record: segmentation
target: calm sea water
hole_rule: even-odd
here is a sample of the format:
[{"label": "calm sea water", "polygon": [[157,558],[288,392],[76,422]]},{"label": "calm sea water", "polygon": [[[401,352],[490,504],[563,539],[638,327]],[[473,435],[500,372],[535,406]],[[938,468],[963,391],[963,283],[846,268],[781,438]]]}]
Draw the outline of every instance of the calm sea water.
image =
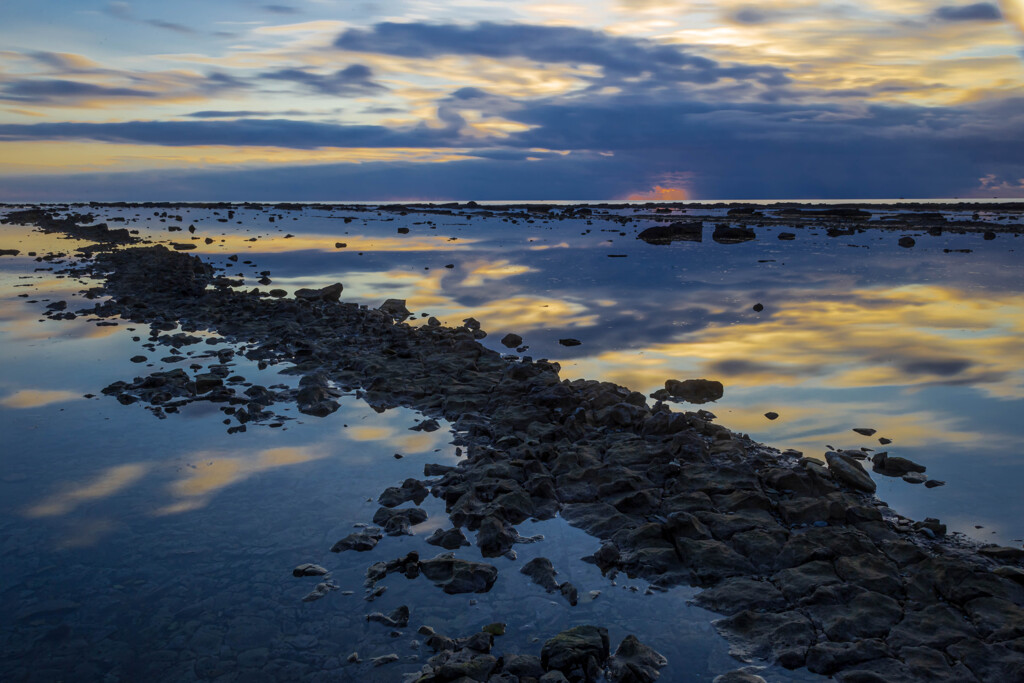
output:
[{"label": "calm sea water", "polygon": [[[325,420],[298,415],[278,429],[257,426],[230,436],[217,407],[194,405],[164,421],[107,397],[84,399],[114,381],[173,366],[131,339],[142,331],[40,317],[49,301],[65,300],[78,309],[83,284],[37,268],[49,266],[22,255],[0,257],[0,605],[8,616],[0,625],[0,670],[5,680],[398,680],[428,657],[414,628],[426,623],[449,635],[466,635],[495,620],[510,624],[497,649],[538,652],[542,640],[573,624],[608,625],[614,643],[633,632],[670,658],[667,679],[703,681],[738,665],[709,625],[714,615],[686,604],[692,588],[645,596],[646,584],[621,577],[614,583],[578,559],[596,549],[596,541],[556,520],[520,526],[522,535],[543,533],[547,541],[518,547],[519,561],[498,559],[499,582],[485,595],[447,596],[422,579],[387,578],[388,592],[371,604],[361,598],[365,566],[415,549],[428,556],[439,551],[423,539],[448,521],[438,500],[424,502],[431,517],[413,537],[385,538],[372,553],[329,554],[330,545],[373,515],[377,492],[422,473],[423,463],[457,461],[448,432],[409,432],[419,416],[401,409],[378,414],[352,396]],[[295,211],[171,210],[214,242],[195,251],[255,283],[263,269],[285,290],[343,281],[346,299],[376,306],[385,298],[405,298],[410,309],[455,325],[471,315],[481,322],[494,349],[507,331],[523,335],[529,355],[560,361],[563,377],[605,379],[650,393],[668,378],[708,377],[725,383],[725,398],[709,407],[724,424],[772,445],[820,456],[828,446],[882,449],[917,460],[947,486],[932,489],[878,476],[879,497],[909,517],[932,516],[979,540],[1019,545],[1024,532],[1022,425],[1024,374],[1021,240],[1013,235],[916,235],[912,250],[896,246],[901,233],[872,231],[834,238],[805,227],[793,242],[776,239],[783,227],[758,228],[756,241],[725,246],[710,240],[653,246],[634,238],[650,217],[623,226],[601,216],[564,220],[313,209]],[[516,569],[535,555],[544,555],[587,596],[576,608],[530,584]],[[101,210],[156,239],[189,240],[149,209]],[[66,252],[76,244],[6,225],[0,229],[0,248]],[[312,604],[300,601],[316,581],[291,577],[293,566],[312,561],[329,568],[341,589]],[[404,603],[414,610],[410,627],[398,634],[364,617]],[[238,359],[234,371],[253,382],[294,384],[295,379]],[[354,650],[364,659],[394,652],[401,661],[380,668],[345,663]],[[799,680],[802,674],[767,669],[768,680]],[[851,431],[856,426],[878,429],[870,439]],[[224,345],[189,347],[194,356]],[[580,347],[560,346],[564,337],[580,339]],[[151,368],[127,360],[142,352]],[[615,213],[643,217],[634,206]]]}]

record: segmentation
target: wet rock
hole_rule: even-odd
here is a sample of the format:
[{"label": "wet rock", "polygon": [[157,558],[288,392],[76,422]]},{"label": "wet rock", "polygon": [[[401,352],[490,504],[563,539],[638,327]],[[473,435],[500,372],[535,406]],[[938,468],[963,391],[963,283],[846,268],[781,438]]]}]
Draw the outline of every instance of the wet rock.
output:
[{"label": "wet rock", "polygon": [[428,560],[420,562],[420,568],[424,576],[443,589],[445,593],[452,594],[475,592],[482,593],[489,591],[497,577],[498,569],[492,565],[454,558],[453,553],[444,553]]},{"label": "wet rock", "polygon": [[865,436],[873,436],[877,430],[870,428],[853,428],[852,431]]},{"label": "wet rock", "polygon": [[315,588],[302,598],[302,602],[310,602],[318,600],[324,597],[332,591],[338,590],[338,586],[332,582],[326,581],[317,584]]},{"label": "wet rock", "polygon": [[777,237],[779,240],[786,241],[790,241],[795,240],[795,233],[787,232],[780,232]]},{"label": "wet rock", "polygon": [[876,485],[859,462],[855,459],[844,454],[830,451],[826,453],[826,460],[830,473],[838,480],[854,488],[872,493],[876,490]]},{"label": "wet rock", "polygon": [[439,546],[449,550],[455,550],[461,547],[471,545],[460,528],[453,528],[447,530],[437,529],[431,536],[426,539],[426,542],[432,545]]},{"label": "wet rock", "polygon": [[390,536],[411,535],[410,527],[414,526],[423,522],[427,519],[427,513],[422,509],[417,507],[396,509],[380,507],[373,517],[373,523],[383,528],[385,534]]},{"label": "wet rock", "polygon": [[544,557],[537,557],[527,563],[521,568],[520,572],[530,578],[533,582],[542,587],[549,593],[558,590],[559,584],[555,578],[556,573],[550,560]]},{"label": "wet rock", "polygon": [[428,491],[425,485],[421,482],[415,479],[409,478],[404,481],[401,487],[388,487],[378,498],[378,502],[385,507],[393,508],[406,502],[411,501],[418,505],[426,498]]},{"label": "wet rock", "polygon": [[911,472],[902,476],[901,478],[908,483],[915,484],[919,484],[926,483],[928,480],[927,476],[922,473],[918,472]]},{"label": "wet rock", "polygon": [[926,472],[926,467],[903,457],[895,456],[889,456],[887,452],[879,452],[872,455],[873,470],[891,476],[902,476],[910,472],[921,473]]},{"label": "wet rock", "polygon": [[778,419],[779,415],[778,413],[773,411],[770,411],[764,414],[765,419],[766,418],[773,421],[777,419]]},{"label": "wet rock", "polygon": [[386,299],[379,308],[379,310],[396,319],[404,320],[412,315],[406,306],[406,301],[403,299]]},{"label": "wet rock", "polygon": [[660,677],[660,669],[668,665],[668,661],[665,657],[648,646],[643,644],[634,635],[628,635],[619,645],[614,654],[608,661],[608,680],[612,683],[651,683]]},{"label": "wet rock", "polygon": [[295,291],[295,295],[296,299],[308,301],[315,301],[336,302],[340,300],[340,296],[343,290],[343,286],[340,282],[318,289],[299,289]]},{"label": "wet rock", "polygon": [[945,484],[945,481],[930,479],[924,482],[925,487],[931,489],[929,488],[934,488],[946,485]]},{"label": "wet rock", "polygon": [[756,239],[756,234],[754,230],[750,228],[735,226],[720,224],[715,227],[712,238],[716,242],[722,244],[736,244]]},{"label": "wet rock", "polygon": [[729,616],[748,609],[755,610],[777,610],[785,607],[787,601],[780,591],[770,582],[744,577],[724,579],[719,584],[696,595],[693,601],[703,608]]},{"label": "wet rock", "polygon": [[322,566],[310,563],[306,563],[298,566],[293,570],[293,576],[297,577],[314,576],[321,576],[327,574],[329,571]]},{"label": "wet rock", "polygon": [[765,309],[764,308],[763,304],[759,303],[757,303],[752,306],[752,310],[756,312],[761,312]]},{"label": "wet rock", "polygon": [[641,231],[637,238],[651,244],[664,245],[676,241],[693,241],[698,242],[702,241],[703,223],[699,221],[675,222],[668,225],[656,225]]},{"label": "wet rock", "polygon": [[504,336],[501,340],[501,344],[507,348],[515,348],[521,346],[523,342],[522,337],[516,334],[510,333]]},{"label": "wet rock", "polygon": [[358,552],[365,552],[373,549],[383,536],[379,528],[372,527],[368,527],[350,534],[336,543],[331,547],[331,552],[340,552],[348,550],[354,550]]},{"label": "wet rock", "polygon": [[898,243],[899,246],[905,248],[910,248],[915,246],[916,242],[913,238],[908,236],[903,237],[899,238]]},{"label": "wet rock", "polygon": [[195,376],[194,380],[197,394],[204,394],[209,392],[214,389],[223,385],[223,379],[215,374],[209,373],[203,373]]},{"label": "wet rock", "polygon": [[666,380],[665,389],[669,397],[691,403],[700,404],[721,399],[724,393],[724,388],[721,382],[704,379],[688,379],[686,380]]},{"label": "wet rock", "polygon": [[1004,562],[1008,561],[1019,562],[1024,561],[1024,549],[1006,546],[988,545],[980,548],[978,551],[981,555]]},{"label": "wet rock", "polygon": [[868,661],[891,656],[891,652],[882,639],[875,638],[860,640],[853,642],[831,642],[827,641],[815,644],[808,651],[806,667],[812,672],[828,676],[842,669]]},{"label": "wet rock", "polygon": [[563,338],[558,340],[559,344],[563,346],[570,347],[578,346],[582,343],[580,340],[572,338]]},{"label": "wet rock", "polygon": [[366,621],[380,623],[391,628],[403,628],[409,625],[410,611],[407,606],[403,605],[397,608],[387,615],[380,612],[375,612],[366,616]]},{"label": "wet rock", "polygon": [[541,665],[547,671],[556,670],[560,672],[570,681],[591,681],[596,680],[609,656],[609,640],[607,630],[602,627],[585,625],[574,627],[560,633],[545,642],[541,652]]},{"label": "wet rock", "polygon": [[730,653],[735,657],[745,660],[759,658],[776,660],[784,667],[794,669],[804,665],[809,647],[816,641],[814,625],[804,615],[796,611],[773,613],[760,613],[746,610],[735,615],[713,622],[717,629],[730,643]]},{"label": "wet rock", "polygon": [[375,657],[370,660],[375,667],[381,666],[395,662],[399,660],[399,655],[392,653],[386,655]]},{"label": "wet rock", "polygon": [[496,557],[504,555],[510,551],[515,543],[518,536],[513,528],[497,516],[492,515],[485,518],[480,524],[477,534],[477,545],[483,557]]}]

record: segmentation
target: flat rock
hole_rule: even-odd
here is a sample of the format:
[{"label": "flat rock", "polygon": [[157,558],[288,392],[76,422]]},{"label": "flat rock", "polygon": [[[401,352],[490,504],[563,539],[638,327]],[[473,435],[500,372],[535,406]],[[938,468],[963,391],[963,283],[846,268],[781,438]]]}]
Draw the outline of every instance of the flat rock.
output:
[{"label": "flat rock", "polygon": [[420,569],[425,577],[442,587],[445,593],[452,594],[475,592],[482,593],[489,591],[497,577],[499,571],[493,565],[454,558],[453,553],[444,553],[433,558],[420,562]]},{"label": "flat rock", "polygon": [[876,490],[877,486],[858,461],[844,454],[830,451],[826,453],[826,460],[829,471],[838,480],[854,488],[872,493]]},{"label": "flat rock", "polygon": [[724,394],[724,388],[722,383],[714,380],[701,379],[673,380],[665,381],[665,390],[671,398],[697,404],[701,404],[720,399]]},{"label": "flat rock", "polygon": [[607,629],[595,626],[583,625],[571,628],[558,634],[545,642],[541,652],[541,664],[545,670],[557,670],[571,680],[596,680],[609,656],[610,645]]}]

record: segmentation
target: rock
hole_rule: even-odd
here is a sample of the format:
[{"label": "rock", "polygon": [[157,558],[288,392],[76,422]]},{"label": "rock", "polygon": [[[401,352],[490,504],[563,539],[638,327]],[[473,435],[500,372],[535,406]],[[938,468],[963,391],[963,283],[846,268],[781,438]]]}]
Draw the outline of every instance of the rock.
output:
[{"label": "rock", "polygon": [[505,634],[506,630],[506,623],[502,622],[495,622],[485,625],[481,630],[485,633],[495,636],[501,636]]},{"label": "rock", "polygon": [[717,629],[730,642],[730,654],[744,660],[755,658],[774,659],[784,667],[792,669],[804,666],[809,646],[816,641],[814,626],[810,620],[798,611],[788,611],[776,613],[760,613],[746,610],[735,615],[713,622]]},{"label": "rock", "polygon": [[141,355],[137,355],[130,358],[130,361],[134,363],[142,363],[148,360],[146,356]]},{"label": "rock", "polygon": [[916,242],[913,238],[908,236],[903,237],[899,238],[898,243],[899,246],[905,248],[910,248],[915,246]]},{"label": "rock", "polygon": [[437,529],[431,536],[426,539],[426,542],[432,545],[439,546],[449,550],[455,550],[461,547],[471,545],[460,528],[453,528],[447,530]]},{"label": "rock", "polygon": [[17,256],[20,254],[20,250],[16,249],[0,249],[0,256]]},{"label": "rock", "polygon": [[310,563],[306,563],[298,566],[293,570],[293,576],[297,577],[314,576],[321,576],[327,574],[328,570],[318,565]]},{"label": "rock", "polygon": [[403,605],[397,608],[388,615],[378,612],[372,613],[366,616],[366,621],[380,623],[391,628],[403,628],[409,625],[410,611],[407,606]]},{"label": "rock", "polygon": [[520,572],[530,578],[533,582],[542,587],[548,592],[553,592],[559,589],[559,585],[555,578],[556,573],[550,560],[544,557],[537,557],[527,563],[521,568]]},{"label": "rock", "polygon": [[211,373],[203,373],[195,376],[194,380],[197,394],[204,394],[209,392],[214,389],[223,385],[223,381],[221,377]]},{"label": "rock", "polygon": [[899,456],[891,456],[886,452],[879,452],[872,455],[873,470],[891,476],[902,476],[908,473],[922,473],[926,471],[926,467],[910,460]]},{"label": "rock", "polygon": [[902,479],[908,483],[915,484],[919,484],[926,483],[928,480],[927,476],[922,473],[918,472],[911,472],[902,476]]},{"label": "rock", "polygon": [[332,552],[340,552],[348,550],[354,550],[358,552],[363,552],[372,550],[383,536],[379,528],[372,527],[368,527],[357,532],[353,532],[333,545],[331,549]]},{"label": "rock", "polygon": [[513,528],[496,515],[488,515],[480,524],[477,534],[477,545],[483,557],[499,557],[509,552],[516,541],[517,535]]},{"label": "rock", "polygon": [[870,428],[853,428],[852,431],[865,436],[873,436],[877,430]]},{"label": "rock", "polygon": [[735,244],[756,239],[756,234],[754,230],[749,228],[736,226],[731,226],[723,224],[718,224],[715,228],[712,238],[715,242],[722,244]]},{"label": "rock", "polygon": [[541,664],[546,671],[557,670],[573,681],[596,680],[609,656],[609,641],[607,629],[595,626],[583,625],[571,628],[558,634],[545,642],[541,652]]},{"label": "rock", "polygon": [[415,479],[409,478],[404,481],[401,487],[388,487],[378,498],[378,503],[386,507],[393,508],[406,502],[411,501],[418,505],[426,498],[428,491],[425,485],[421,482]]},{"label": "rock", "polygon": [[347,243],[341,242],[336,242],[335,244],[335,248],[340,249],[345,248],[347,247]]},{"label": "rock", "polygon": [[331,591],[338,590],[338,586],[332,582],[329,581],[318,583],[314,589],[301,599],[305,602],[310,602],[318,600],[324,597]]},{"label": "rock", "polygon": [[578,346],[582,343],[580,340],[572,338],[564,338],[558,340],[560,345],[568,347]]},{"label": "rock", "polygon": [[660,669],[668,665],[668,661],[665,657],[648,646],[644,645],[634,635],[628,635],[620,644],[613,655],[608,661],[608,680],[612,683],[650,683],[660,678]]},{"label": "rock", "polygon": [[1024,561],[1024,549],[1006,546],[990,545],[979,548],[978,553],[984,556],[1004,562],[1008,561],[1019,562]]},{"label": "rock", "polygon": [[930,489],[931,488],[939,487],[945,485],[945,481],[929,479],[928,481],[924,482],[925,487]]},{"label": "rock", "polygon": [[423,522],[427,519],[427,513],[419,507],[395,509],[380,507],[373,517],[373,523],[383,528],[385,534],[390,536],[411,535],[410,527],[414,526]]},{"label": "rock", "polygon": [[318,289],[299,289],[295,291],[295,298],[308,301],[315,301],[336,302],[340,300],[340,296],[343,290],[343,286],[340,282]]},{"label": "rock", "polygon": [[828,451],[825,456],[829,472],[838,480],[854,488],[873,493],[876,489],[876,485],[858,461],[844,454]]},{"label": "rock", "polygon": [[787,603],[781,592],[770,582],[744,577],[726,578],[714,587],[705,590],[694,597],[693,602],[706,609],[729,616],[748,609],[770,611],[784,608]]},{"label": "rock", "polygon": [[773,421],[777,419],[779,416],[778,412],[770,411],[764,414],[765,419],[766,418]]},{"label": "rock", "polygon": [[406,307],[406,301],[403,299],[386,299],[379,308],[379,310],[397,319],[404,320],[412,315],[410,311]]},{"label": "rock", "polygon": [[759,303],[757,303],[752,306],[752,310],[756,312],[761,312],[765,309],[764,308],[763,304]]},{"label": "rock", "polygon": [[396,654],[392,653],[383,656],[375,657],[370,660],[375,667],[381,666],[398,661],[400,657]]},{"label": "rock", "polygon": [[523,342],[522,336],[510,333],[504,336],[501,340],[501,344],[507,348],[515,348],[521,346]]},{"label": "rock", "polygon": [[795,240],[795,233],[787,232],[780,232],[777,237],[779,240],[788,241]]},{"label": "rock", "polygon": [[347,663],[358,663],[361,661],[358,652],[352,652],[347,658]]},{"label": "rock", "polygon": [[701,404],[720,399],[724,394],[724,388],[721,382],[704,379],[689,379],[681,381],[669,379],[665,383],[665,389],[671,398],[697,404]]},{"label": "rock", "polygon": [[445,593],[452,594],[473,592],[482,593],[489,591],[497,577],[498,569],[492,565],[454,558],[453,553],[444,553],[428,560],[420,562],[420,568],[424,576],[443,589]]},{"label": "rock", "polygon": [[675,222],[668,225],[656,225],[641,231],[636,237],[650,244],[665,245],[675,241],[693,241],[698,242],[702,241],[703,223],[699,221]]}]

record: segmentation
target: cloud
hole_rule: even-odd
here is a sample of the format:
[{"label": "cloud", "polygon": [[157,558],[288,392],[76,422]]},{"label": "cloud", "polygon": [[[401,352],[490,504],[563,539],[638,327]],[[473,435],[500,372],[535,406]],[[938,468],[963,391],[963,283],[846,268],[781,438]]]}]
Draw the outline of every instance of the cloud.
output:
[{"label": "cloud", "polygon": [[985,2],[980,2],[968,5],[948,5],[939,7],[933,12],[933,16],[942,21],[952,22],[971,21],[997,21],[1003,18],[1001,11],[996,5]]},{"label": "cloud", "polygon": [[262,74],[262,78],[267,79],[292,82],[306,87],[317,92],[330,95],[352,95],[365,94],[388,89],[373,80],[372,70],[364,64],[353,64],[330,74],[320,74],[300,69],[284,69]]},{"label": "cloud", "polygon": [[566,27],[484,22],[468,25],[382,22],[369,29],[351,29],[336,37],[335,47],[349,51],[424,59],[448,55],[466,55],[497,59],[525,58],[539,63],[586,64],[602,67],[606,77],[628,78],[645,77],[666,82],[710,84],[723,79],[754,80],[767,84],[781,84],[789,81],[784,69],[767,65],[724,65],[712,59],[687,53],[679,47],[625,36],[614,36],[602,31]]},{"label": "cloud", "polygon": [[102,98],[150,98],[157,97],[158,93],[150,91],[124,87],[110,87],[75,81],[60,79],[25,79],[4,84],[0,88],[0,99],[37,103],[45,103],[64,102],[68,100],[76,100]]},{"label": "cloud", "polygon": [[457,133],[448,129],[431,129],[421,126],[394,129],[376,125],[348,125],[278,119],[241,119],[230,121],[138,121],[118,123],[82,123],[0,124],[0,140],[45,140],[84,139],[104,142],[185,146],[217,145],[282,147],[302,149],[325,147],[448,147],[458,140]]},{"label": "cloud", "polygon": [[278,4],[267,4],[260,6],[263,10],[274,14],[289,15],[300,14],[301,10],[293,6]]},{"label": "cloud", "polygon": [[265,111],[243,110],[232,111],[212,110],[203,110],[185,114],[185,117],[206,119],[215,118],[237,118],[283,116],[304,116],[309,113],[301,110],[275,111]]}]

